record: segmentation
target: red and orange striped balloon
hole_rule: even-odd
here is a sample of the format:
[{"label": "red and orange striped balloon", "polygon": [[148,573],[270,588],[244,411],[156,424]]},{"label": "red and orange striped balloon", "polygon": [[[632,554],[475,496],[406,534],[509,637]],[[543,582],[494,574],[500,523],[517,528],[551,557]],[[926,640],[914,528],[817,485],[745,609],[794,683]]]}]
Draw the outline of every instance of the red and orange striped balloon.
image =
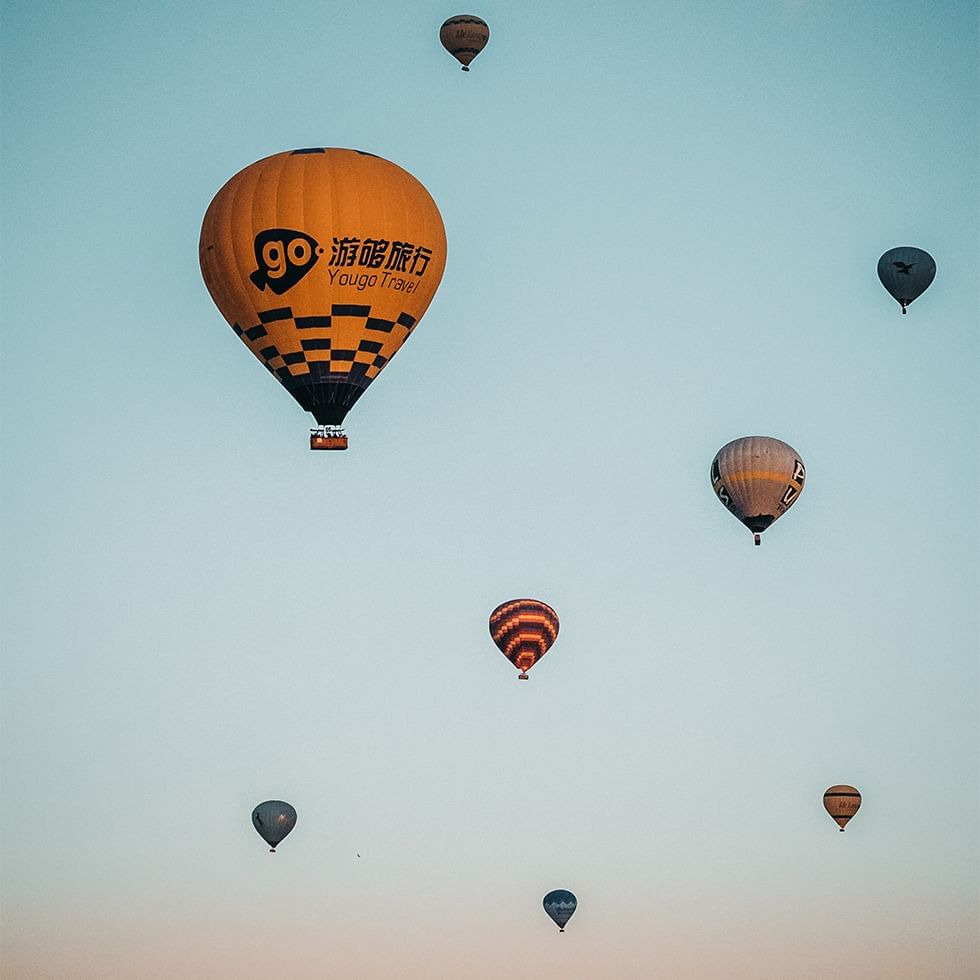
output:
[{"label": "red and orange striped balloon", "polygon": [[529,669],[544,656],[554,643],[559,631],[559,620],[554,609],[545,603],[535,599],[514,599],[501,604],[490,614],[489,625],[491,637],[501,651],[519,670],[519,679],[527,681]]}]

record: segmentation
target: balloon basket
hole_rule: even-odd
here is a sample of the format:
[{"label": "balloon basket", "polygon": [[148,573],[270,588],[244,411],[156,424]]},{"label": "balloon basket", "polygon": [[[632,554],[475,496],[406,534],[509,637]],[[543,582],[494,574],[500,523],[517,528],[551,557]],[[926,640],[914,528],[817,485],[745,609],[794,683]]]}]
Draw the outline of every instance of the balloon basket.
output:
[{"label": "balloon basket", "polygon": [[524,672],[520,672],[517,679],[526,681],[529,679],[529,675]]},{"label": "balloon basket", "polygon": [[324,428],[311,429],[310,440],[310,449],[319,451],[328,450],[346,450],[348,446],[348,437],[339,429]]},{"label": "balloon basket", "polygon": [[758,533],[754,533],[754,543],[757,547],[761,545],[761,535]]}]

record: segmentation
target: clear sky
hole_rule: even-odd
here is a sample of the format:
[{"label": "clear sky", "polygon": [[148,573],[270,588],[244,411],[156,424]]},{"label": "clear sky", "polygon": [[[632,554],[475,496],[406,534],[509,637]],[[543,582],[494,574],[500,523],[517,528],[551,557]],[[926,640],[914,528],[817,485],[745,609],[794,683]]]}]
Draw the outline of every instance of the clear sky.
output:
[{"label": "clear sky", "polygon": [[[978,12],[973,0],[484,3],[491,43],[465,75],[437,42],[440,23],[461,10],[433,2],[2,2],[3,622],[2,867],[4,980],[351,978],[664,978],[668,980],[966,980],[980,975],[978,947],[978,227]],[[348,417],[348,453],[310,454],[307,417],[229,330],[201,282],[196,244],[211,196],[241,167],[279,150],[322,145],[366,149],[406,167],[428,188],[445,218],[450,258],[439,294],[410,341]],[[758,547],[712,495],[707,469],[721,445],[744,434],[774,435],[796,447],[809,469],[804,496]],[[525,594],[550,602],[562,618],[560,639],[524,685],[489,640],[486,617],[500,601]],[[897,244],[927,248],[939,265],[935,284],[903,315],[874,274],[878,255]],[[297,827],[273,857],[249,824],[251,807],[269,797],[291,801]],[[821,808],[823,789],[838,781],[859,786],[865,804],[843,835]],[[575,891],[580,907],[562,936],[544,915],[540,898],[554,887]]]}]

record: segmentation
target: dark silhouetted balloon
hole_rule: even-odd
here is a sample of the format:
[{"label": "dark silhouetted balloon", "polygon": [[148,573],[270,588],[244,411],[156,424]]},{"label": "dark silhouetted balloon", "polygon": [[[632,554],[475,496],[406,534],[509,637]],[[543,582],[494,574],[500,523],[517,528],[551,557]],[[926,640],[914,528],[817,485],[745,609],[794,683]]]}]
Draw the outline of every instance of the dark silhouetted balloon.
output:
[{"label": "dark silhouetted balloon", "polygon": [[829,787],[825,792],[823,798],[823,803],[826,810],[839,826],[841,832],[844,832],[845,826],[848,822],[857,812],[861,804],[861,794],[855,787],[842,784]]},{"label": "dark silhouetted balloon", "polygon": [[798,453],[789,445],[772,437],[751,436],[731,441],[718,452],[711,466],[711,482],[717,496],[734,515],[753,532],[756,545],[760,544],[760,534],[793,505],[802,491],[806,472]]},{"label": "dark silhouetted balloon", "polygon": [[877,270],[880,281],[885,288],[901,306],[903,314],[907,313],[907,306],[925,291],[932,282],[936,274],[936,264],[930,254],[916,247],[905,246],[891,249],[883,254],[878,261]]},{"label": "dark silhouetted balloon", "polygon": [[[209,205],[201,228],[200,263],[204,280],[216,305],[240,339],[299,404],[323,426],[340,426],[351,408],[413,332],[435,295],[446,261],[446,238],[440,214],[428,192],[411,174],[381,157],[349,149],[315,148],[276,154],[250,165],[228,181]],[[328,441],[313,448],[344,448]]]},{"label": "dark silhouetted balloon", "polygon": [[269,800],[257,805],[252,812],[252,819],[253,825],[259,834],[270,846],[270,851],[274,853],[278,844],[289,834],[295,825],[297,817],[296,811],[289,803],[275,800]]},{"label": "dark silhouetted balloon", "polygon": [[490,33],[488,25],[479,17],[469,14],[462,14],[451,17],[444,22],[440,30],[440,40],[445,49],[462,64],[462,71],[469,71],[469,65],[488,43]]},{"label": "dark silhouetted balloon", "polygon": [[564,928],[568,921],[575,912],[577,905],[576,897],[569,891],[560,889],[549,892],[543,899],[543,905],[544,909],[551,919],[558,925],[560,932],[564,932]]},{"label": "dark silhouetted balloon", "polygon": [[535,599],[515,599],[501,604],[490,614],[489,625],[491,637],[501,651],[520,671],[518,677],[522,680],[528,680],[527,672],[547,653],[558,635],[559,621],[554,609],[545,603]]}]

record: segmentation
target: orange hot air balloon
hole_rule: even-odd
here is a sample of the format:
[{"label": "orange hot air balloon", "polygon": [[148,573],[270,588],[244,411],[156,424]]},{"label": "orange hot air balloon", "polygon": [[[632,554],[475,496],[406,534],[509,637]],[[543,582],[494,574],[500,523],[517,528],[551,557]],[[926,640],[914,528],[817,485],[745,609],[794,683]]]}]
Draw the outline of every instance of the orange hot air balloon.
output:
[{"label": "orange hot air balloon", "polygon": [[518,679],[528,680],[527,671],[548,652],[558,635],[559,621],[555,610],[545,603],[535,599],[515,599],[501,604],[490,614],[489,625],[491,637],[501,651],[520,671]]},{"label": "orange hot air balloon", "polygon": [[463,71],[468,72],[470,63],[481,52],[488,42],[490,33],[487,23],[477,16],[470,14],[452,16],[444,22],[440,30],[440,40],[444,48],[461,63]]},{"label": "orange hot air balloon", "polygon": [[715,455],[710,472],[712,486],[721,502],[753,533],[756,546],[761,542],[761,533],[795,503],[803,489],[806,471],[798,453],[789,445],[775,438],[760,436],[749,436],[730,442]]},{"label": "orange hot air balloon", "polygon": [[431,302],[442,277],[446,260],[446,237],[440,213],[427,191],[411,174],[381,157],[351,149],[313,148],[280,153],[254,163],[229,180],[211,202],[204,217],[200,242],[200,262],[204,281],[216,305],[243,342],[322,428],[311,435],[311,448],[346,448],[346,436],[338,430],[350,409],[411,334]]},{"label": "orange hot air balloon", "polygon": [[857,812],[861,804],[861,794],[855,787],[842,784],[829,787],[825,792],[823,798],[823,803],[826,810],[839,826],[841,832],[844,832],[845,826],[848,822]]}]

